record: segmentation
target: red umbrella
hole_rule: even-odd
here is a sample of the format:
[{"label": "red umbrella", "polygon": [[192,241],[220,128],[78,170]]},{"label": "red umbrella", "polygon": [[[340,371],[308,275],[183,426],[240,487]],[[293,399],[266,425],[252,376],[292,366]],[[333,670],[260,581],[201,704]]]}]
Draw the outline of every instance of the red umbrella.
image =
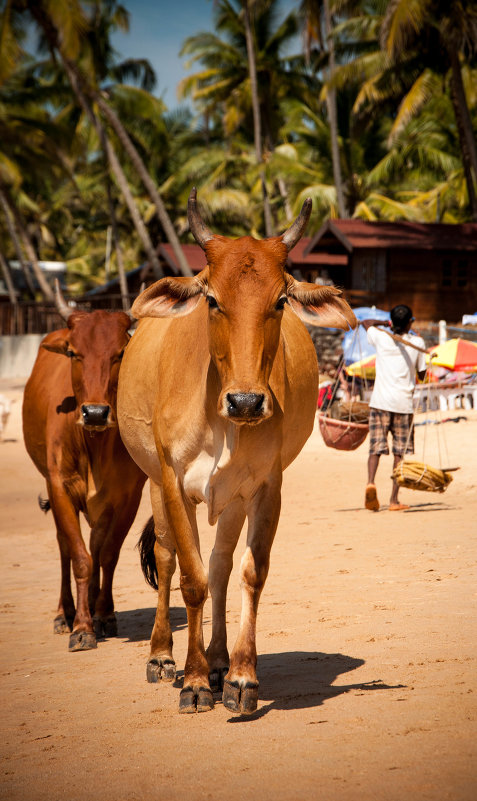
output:
[{"label": "red umbrella", "polygon": [[453,371],[465,371],[470,372],[477,371],[477,343],[459,338],[454,338],[443,343],[435,347],[430,351],[429,357],[431,366],[441,366]]}]

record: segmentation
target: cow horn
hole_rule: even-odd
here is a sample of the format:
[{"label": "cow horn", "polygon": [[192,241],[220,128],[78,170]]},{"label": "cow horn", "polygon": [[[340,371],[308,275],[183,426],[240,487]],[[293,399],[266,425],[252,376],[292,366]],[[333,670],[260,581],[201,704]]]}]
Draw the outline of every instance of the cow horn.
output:
[{"label": "cow horn", "polygon": [[312,206],[312,198],[306,198],[301,209],[300,213],[294,222],[282,235],[282,240],[289,252],[294,247],[304,233],[310,217]]},{"label": "cow horn", "polygon": [[67,304],[62,294],[60,287],[59,281],[56,277],[55,282],[55,304],[58,312],[64,320],[66,322],[69,318],[73,312],[73,310]]},{"label": "cow horn", "polygon": [[198,210],[196,197],[197,195],[197,191],[195,187],[192,187],[188,201],[188,218],[190,230],[198,244],[204,249],[207,242],[213,238],[213,234],[203,221]]}]

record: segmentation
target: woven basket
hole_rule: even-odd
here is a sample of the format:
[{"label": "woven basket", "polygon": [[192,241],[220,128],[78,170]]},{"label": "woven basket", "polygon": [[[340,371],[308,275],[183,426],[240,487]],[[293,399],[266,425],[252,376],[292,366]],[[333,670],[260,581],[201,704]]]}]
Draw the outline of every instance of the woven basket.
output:
[{"label": "woven basket", "polygon": [[367,423],[369,416],[369,405],[367,402],[358,400],[348,401],[341,400],[339,403],[339,418],[342,420],[349,420],[350,422],[363,423]]},{"label": "woven basket", "polygon": [[326,445],[336,449],[349,451],[358,448],[365,440],[369,430],[368,424],[357,423],[330,418],[319,412],[318,417],[319,425],[321,434]]}]

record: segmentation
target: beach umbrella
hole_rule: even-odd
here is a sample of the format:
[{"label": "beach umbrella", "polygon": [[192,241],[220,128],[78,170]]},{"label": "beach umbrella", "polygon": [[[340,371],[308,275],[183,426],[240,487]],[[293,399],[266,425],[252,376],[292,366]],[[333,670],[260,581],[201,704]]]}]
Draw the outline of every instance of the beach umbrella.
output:
[{"label": "beach umbrella", "polygon": [[461,371],[472,372],[477,371],[477,343],[459,338],[454,338],[434,347],[430,352],[429,357],[426,357],[426,361],[431,361],[432,366],[441,366],[453,371]]},{"label": "beach umbrella", "polygon": [[[350,364],[356,361],[376,354],[375,348],[367,341],[367,333],[363,326],[359,326],[353,331],[348,331],[344,336],[342,347],[345,364]],[[390,312],[374,307],[358,307],[352,309],[358,321],[369,319],[376,319],[385,322],[390,319]]]},{"label": "beach umbrella", "polygon": [[345,368],[348,375],[358,377],[374,380],[375,377],[376,355],[370,355],[349,365]]}]

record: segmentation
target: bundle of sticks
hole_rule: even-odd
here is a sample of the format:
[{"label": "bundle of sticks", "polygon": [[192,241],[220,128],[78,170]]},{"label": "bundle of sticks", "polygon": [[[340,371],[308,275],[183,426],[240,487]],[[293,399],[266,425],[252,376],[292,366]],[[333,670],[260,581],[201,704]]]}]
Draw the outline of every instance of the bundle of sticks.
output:
[{"label": "bundle of sticks", "polygon": [[427,464],[415,461],[408,461],[402,460],[393,471],[392,478],[399,485],[406,488],[424,491],[439,492],[444,492],[453,479],[451,472],[459,468],[449,468],[445,470],[434,468]]}]

